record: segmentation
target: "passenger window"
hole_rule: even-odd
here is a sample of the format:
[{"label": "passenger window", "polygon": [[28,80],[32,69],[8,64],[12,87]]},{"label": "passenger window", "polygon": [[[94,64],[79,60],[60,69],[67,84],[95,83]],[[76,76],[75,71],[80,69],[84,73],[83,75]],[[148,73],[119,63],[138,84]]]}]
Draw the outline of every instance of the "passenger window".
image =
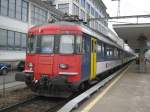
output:
[{"label": "passenger window", "polygon": [[83,49],[83,53],[89,53],[90,51],[90,45],[86,44],[85,42],[85,38],[83,38],[82,43]]},{"label": "passenger window", "polygon": [[81,53],[82,51],[82,40],[81,36],[77,36],[76,39],[76,53]]},{"label": "passenger window", "polygon": [[102,47],[99,43],[97,46],[97,52],[100,53],[102,52]]},{"label": "passenger window", "polygon": [[108,45],[106,48],[106,56],[109,57],[110,55],[110,54],[109,51],[110,53],[109,47]]}]

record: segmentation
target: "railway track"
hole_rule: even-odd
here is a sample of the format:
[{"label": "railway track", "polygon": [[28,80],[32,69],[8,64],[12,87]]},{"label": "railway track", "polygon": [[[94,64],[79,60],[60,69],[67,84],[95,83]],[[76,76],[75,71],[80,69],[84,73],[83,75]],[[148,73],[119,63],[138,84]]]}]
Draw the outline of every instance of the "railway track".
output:
[{"label": "railway track", "polygon": [[0,112],[55,112],[65,104],[68,100],[64,99],[51,98],[36,96],[33,97],[25,100],[12,105],[4,108],[0,109]]}]

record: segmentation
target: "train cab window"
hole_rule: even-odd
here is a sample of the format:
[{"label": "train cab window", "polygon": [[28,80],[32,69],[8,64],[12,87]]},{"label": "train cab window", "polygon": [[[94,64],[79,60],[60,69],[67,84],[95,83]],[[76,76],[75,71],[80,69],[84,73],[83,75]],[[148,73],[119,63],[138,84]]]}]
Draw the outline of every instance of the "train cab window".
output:
[{"label": "train cab window", "polygon": [[60,38],[60,44],[59,49],[59,53],[69,54],[74,53],[74,43],[75,39],[74,35],[61,35]]},{"label": "train cab window", "polygon": [[76,36],[76,53],[81,53],[82,51],[82,40],[81,36]]},{"label": "train cab window", "polygon": [[42,35],[44,36],[40,36],[38,39],[37,48],[37,52],[40,53],[45,53],[43,54],[47,53],[45,54],[53,53],[54,43],[54,35]]},{"label": "train cab window", "polygon": [[36,40],[37,36],[32,36],[28,38],[27,52],[28,53],[36,53]]}]

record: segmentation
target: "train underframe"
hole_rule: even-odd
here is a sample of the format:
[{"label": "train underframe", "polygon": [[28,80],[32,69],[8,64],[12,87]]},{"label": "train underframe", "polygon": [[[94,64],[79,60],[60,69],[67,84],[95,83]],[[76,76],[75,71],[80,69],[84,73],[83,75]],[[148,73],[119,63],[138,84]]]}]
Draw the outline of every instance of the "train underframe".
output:
[{"label": "train underframe", "polygon": [[16,76],[16,80],[19,81],[24,81],[29,88],[35,93],[38,95],[50,97],[68,97],[73,94],[73,93],[79,91],[77,90],[80,84],[80,82],[74,83],[72,83],[68,82],[66,77],[61,75],[57,76],[53,78],[49,78],[49,77],[42,75],[44,76],[41,76],[40,80],[34,80],[33,78],[33,74],[31,73],[17,73]]}]

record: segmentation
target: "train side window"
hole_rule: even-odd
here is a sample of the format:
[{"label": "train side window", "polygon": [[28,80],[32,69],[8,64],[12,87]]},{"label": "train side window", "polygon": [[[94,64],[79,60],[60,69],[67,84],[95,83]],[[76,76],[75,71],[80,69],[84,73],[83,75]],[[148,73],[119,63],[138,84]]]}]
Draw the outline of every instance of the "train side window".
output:
[{"label": "train side window", "polygon": [[117,58],[118,58],[118,49],[116,47],[114,50],[114,57]]},{"label": "train side window", "polygon": [[103,55],[102,44],[101,42],[97,42],[97,60],[100,61]]},{"label": "train side window", "polygon": [[82,39],[82,47],[83,51],[81,52],[85,53],[89,53],[90,51],[90,45],[86,44],[85,39],[86,38],[88,37],[86,37]]},{"label": "train side window", "polygon": [[110,49],[108,45],[106,47],[106,56],[109,57],[110,55]]},{"label": "train side window", "polygon": [[111,47],[110,46],[109,51],[110,55],[109,55],[112,59],[113,55],[113,48]]},{"label": "train side window", "polygon": [[100,43],[98,43],[97,46],[97,52],[100,53],[102,52],[102,47]]},{"label": "train side window", "polygon": [[81,36],[77,36],[76,39],[76,53],[81,53],[82,51],[82,40]]},{"label": "train side window", "polygon": [[105,49],[104,44],[103,42],[102,44],[102,56],[104,56]]},{"label": "train side window", "polygon": [[119,50],[119,58],[121,59],[123,54],[121,50]]}]

